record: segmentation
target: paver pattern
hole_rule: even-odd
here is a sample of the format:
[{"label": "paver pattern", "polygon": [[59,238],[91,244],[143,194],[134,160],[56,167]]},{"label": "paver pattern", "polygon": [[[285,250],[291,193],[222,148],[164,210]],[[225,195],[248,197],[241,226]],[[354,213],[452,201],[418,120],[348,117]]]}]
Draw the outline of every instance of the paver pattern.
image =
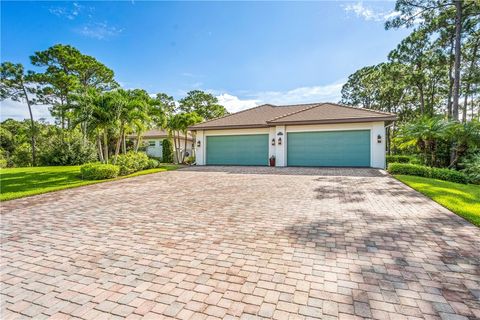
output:
[{"label": "paver pattern", "polygon": [[138,319],[178,318],[185,319],[243,318],[306,319],[476,319],[480,318],[480,233],[479,229],[387,175],[372,169],[232,168],[209,167],[182,169],[52,193],[1,203],[1,319],[19,318]]}]

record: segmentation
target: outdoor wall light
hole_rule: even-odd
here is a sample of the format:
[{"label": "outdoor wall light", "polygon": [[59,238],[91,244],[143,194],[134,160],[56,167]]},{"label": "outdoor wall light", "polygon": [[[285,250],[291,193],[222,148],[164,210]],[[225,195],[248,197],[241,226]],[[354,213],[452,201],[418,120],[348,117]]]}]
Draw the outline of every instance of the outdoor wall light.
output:
[{"label": "outdoor wall light", "polygon": [[273,138],[271,142],[271,145],[274,146],[275,144],[275,138]]},{"label": "outdoor wall light", "polygon": [[201,146],[201,142],[199,139],[197,142],[197,147],[200,147]]},{"label": "outdoor wall light", "polygon": [[377,142],[380,143],[382,142],[382,137],[379,133],[379,135],[377,135]]},{"label": "outdoor wall light", "polygon": [[278,139],[278,145],[281,145],[282,143],[282,139],[280,136]]}]

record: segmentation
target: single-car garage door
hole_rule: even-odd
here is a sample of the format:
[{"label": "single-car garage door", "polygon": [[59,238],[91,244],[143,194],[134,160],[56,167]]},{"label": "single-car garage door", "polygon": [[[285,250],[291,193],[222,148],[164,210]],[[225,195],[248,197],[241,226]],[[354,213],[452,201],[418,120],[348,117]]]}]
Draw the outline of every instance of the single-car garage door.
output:
[{"label": "single-car garage door", "polygon": [[206,165],[268,165],[268,134],[254,134],[252,135],[237,135],[215,136],[207,136],[206,150]]},{"label": "single-car garage door", "polygon": [[370,130],[353,130],[351,131],[335,131],[313,132],[293,132],[287,134],[287,166],[335,166],[340,167],[344,166],[359,167],[370,167]]}]

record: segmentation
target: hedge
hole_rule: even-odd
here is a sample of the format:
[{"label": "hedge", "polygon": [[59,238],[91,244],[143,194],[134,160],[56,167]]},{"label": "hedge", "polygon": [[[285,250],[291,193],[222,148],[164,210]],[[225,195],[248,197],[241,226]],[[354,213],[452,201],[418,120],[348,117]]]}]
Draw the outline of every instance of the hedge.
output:
[{"label": "hedge", "polygon": [[391,174],[410,175],[430,178],[454,182],[458,183],[467,184],[469,179],[464,173],[458,171],[442,168],[432,168],[430,167],[412,164],[398,163],[390,163],[387,170]]},{"label": "hedge", "polygon": [[114,178],[118,176],[120,169],[118,166],[110,164],[94,163],[84,164],[80,169],[82,179],[89,180],[100,180]]},{"label": "hedge", "polygon": [[408,163],[411,161],[411,157],[410,156],[400,155],[388,155],[387,154],[386,159],[387,164],[394,163]]},{"label": "hedge", "polygon": [[144,169],[148,169],[151,164],[147,155],[143,152],[128,152],[125,154],[118,155],[117,159],[115,163],[117,165],[120,167],[120,175],[127,175]]},{"label": "hedge", "polygon": [[174,161],[174,154],[173,145],[171,139],[164,139],[162,142],[162,162],[167,163],[173,163]]}]

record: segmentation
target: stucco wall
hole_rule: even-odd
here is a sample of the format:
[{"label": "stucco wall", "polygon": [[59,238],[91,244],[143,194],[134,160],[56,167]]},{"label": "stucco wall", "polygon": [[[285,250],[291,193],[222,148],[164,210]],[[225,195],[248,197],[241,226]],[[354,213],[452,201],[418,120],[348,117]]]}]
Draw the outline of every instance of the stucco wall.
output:
[{"label": "stucco wall", "polygon": [[[201,130],[197,131],[197,141],[200,141],[200,147],[196,151],[196,161],[197,165],[205,165],[206,141],[206,137],[216,135],[264,134],[269,133],[269,157],[275,154],[276,160],[276,166],[288,166],[287,151],[287,136],[288,132],[328,131],[355,130],[370,130],[371,152],[371,167],[378,168],[385,168],[385,133],[384,122],[367,122],[365,123],[349,123],[339,124],[307,125],[277,126],[275,127],[251,129],[215,130]],[[377,142],[377,135],[381,135],[381,143]],[[271,144],[272,139],[275,139],[275,146]],[[281,138],[281,144],[278,144],[279,138]]]},{"label": "stucco wall", "polygon": [[[151,141],[155,141],[155,146],[148,146],[146,150],[146,153],[150,156],[160,158],[162,157],[162,144],[163,138],[146,138],[143,140],[148,143]],[[192,155],[192,143],[191,141],[187,141],[187,146],[186,151],[190,154],[188,155]],[[180,139],[181,144],[180,148],[183,152],[185,140],[184,139]],[[173,145],[174,149],[175,149],[174,143]]]}]

